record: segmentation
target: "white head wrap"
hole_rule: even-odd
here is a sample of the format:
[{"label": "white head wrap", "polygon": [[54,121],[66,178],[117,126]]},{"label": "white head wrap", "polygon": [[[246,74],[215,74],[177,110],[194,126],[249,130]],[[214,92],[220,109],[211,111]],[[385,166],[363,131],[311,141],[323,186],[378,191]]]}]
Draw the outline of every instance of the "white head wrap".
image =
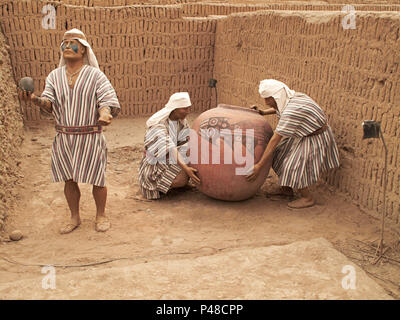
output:
[{"label": "white head wrap", "polygon": [[[96,56],[95,56],[91,47],[87,41],[85,36],[83,32],[77,29],[72,29],[64,33],[64,38],[78,40],[82,45],[86,47],[86,52],[84,58],[84,63],[99,69],[98,60],[97,62]],[[65,65],[65,60],[63,56],[63,54],[61,54],[60,62],[59,63],[59,67],[61,67]]]},{"label": "white head wrap", "polygon": [[175,93],[170,97],[168,102],[163,109],[160,110],[148,119],[146,123],[147,127],[150,127],[163,121],[169,117],[170,113],[176,109],[181,108],[185,108],[191,106],[191,103],[190,98],[188,92],[177,92],[179,93]]},{"label": "white head wrap", "polygon": [[287,85],[280,81],[272,79],[265,79],[260,82],[259,89],[260,96],[263,98],[273,97],[277,104],[279,112],[282,113],[288,102],[290,98],[295,95],[295,91],[290,89]]}]

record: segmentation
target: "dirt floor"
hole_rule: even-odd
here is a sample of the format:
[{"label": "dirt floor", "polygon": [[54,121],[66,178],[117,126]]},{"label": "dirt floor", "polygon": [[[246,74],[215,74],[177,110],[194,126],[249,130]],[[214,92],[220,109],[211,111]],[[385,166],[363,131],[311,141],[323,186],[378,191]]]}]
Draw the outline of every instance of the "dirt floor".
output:
[{"label": "dirt floor", "polygon": [[[300,210],[290,210],[286,205],[289,199],[265,197],[266,191],[276,187],[276,177],[270,176],[263,187],[255,197],[246,201],[231,203],[211,199],[196,190],[176,191],[157,201],[144,202],[134,199],[138,192],[137,171],[142,156],[145,118],[117,119],[105,131],[109,151],[107,174],[108,195],[107,210],[113,226],[107,233],[97,233],[94,229],[95,206],[89,185],[81,185],[81,226],[71,234],[59,235],[58,230],[69,214],[63,192],[63,185],[51,182],[50,160],[51,146],[55,131],[51,122],[32,123],[26,127],[21,163],[24,178],[18,186],[17,194],[19,206],[8,215],[0,246],[0,283],[3,287],[1,298],[13,297],[11,283],[18,281],[19,285],[41,275],[41,268],[32,265],[64,265],[62,275],[79,271],[74,281],[88,280],[89,275],[83,271],[102,270],[124,266],[125,260],[118,260],[96,265],[91,264],[119,258],[129,258],[142,263],[160,263],[174,260],[179,273],[179,259],[195,259],[214,255],[220,252],[226,252],[289,245],[295,242],[323,238],[327,240],[353,263],[361,267],[371,279],[384,288],[387,294],[396,299],[400,299],[400,259],[399,236],[395,231],[386,231],[387,257],[372,265],[374,250],[371,246],[379,238],[380,221],[364,213],[357,207],[345,201],[344,197],[335,193],[331,187],[322,184],[313,190],[318,199],[316,207]],[[8,233],[19,228],[25,237],[16,243],[7,241]],[[116,293],[113,298],[147,298]],[[287,263],[296,266],[296,257],[289,257]],[[201,298],[213,297],[211,292],[204,291]],[[30,299],[29,295],[25,296],[20,292],[19,298]],[[178,299],[188,297],[183,294],[174,296]],[[193,274],[193,279],[201,274],[201,270],[195,269],[199,274]],[[83,267],[70,267],[76,265],[90,265]],[[153,286],[149,280],[148,291]],[[64,299],[72,298],[65,294]]]}]

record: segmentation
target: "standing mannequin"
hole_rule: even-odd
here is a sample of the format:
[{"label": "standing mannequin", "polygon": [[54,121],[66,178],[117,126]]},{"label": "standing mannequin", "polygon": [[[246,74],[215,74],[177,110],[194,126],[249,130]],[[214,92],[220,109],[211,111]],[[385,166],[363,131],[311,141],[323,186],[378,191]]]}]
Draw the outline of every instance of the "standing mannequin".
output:
[{"label": "standing mannequin", "polygon": [[105,185],[105,175],[107,160],[107,152],[106,143],[102,130],[102,125],[109,125],[113,117],[118,114],[120,107],[116,94],[110,82],[98,66],[97,60],[83,33],[77,29],[72,29],[64,34],[61,46],[60,66],[47,76],[45,89],[40,97],[31,92],[21,91],[19,96],[24,100],[31,101],[40,107],[41,111],[52,113],[55,119],[57,133],[52,146],[52,173],[54,182],[64,182],[64,192],[71,214],[71,218],[60,230],[61,234],[70,233],[80,225],[79,203],[81,194],[78,183],[88,183],[93,185],[93,195],[97,208],[95,227],[96,231],[104,232],[110,228],[110,222],[106,216],[105,209],[107,194],[107,189]]}]

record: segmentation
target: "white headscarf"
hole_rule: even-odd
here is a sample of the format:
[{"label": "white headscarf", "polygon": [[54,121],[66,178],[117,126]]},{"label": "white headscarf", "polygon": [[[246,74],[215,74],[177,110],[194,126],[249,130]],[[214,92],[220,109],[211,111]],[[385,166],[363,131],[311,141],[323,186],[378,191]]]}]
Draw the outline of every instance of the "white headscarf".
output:
[{"label": "white headscarf", "polygon": [[263,98],[273,97],[277,104],[279,112],[282,113],[288,102],[290,98],[295,95],[295,91],[290,89],[287,85],[280,81],[272,79],[265,79],[260,82],[259,89],[259,95]]},{"label": "white headscarf", "polygon": [[[64,39],[74,39],[79,41],[82,45],[86,47],[86,52],[84,58],[84,63],[99,69],[98,60],[97,62],[96,56],[95,56],[91,47],[87,41],[85,36],[83,32],[78,29],[72,29],[64,33]],[[61,67],[65,65],[65,60],[62,53],[61,54],[61,59],[60,57],[59,67]],[[61,51],[61,46],[60,49]]]},{"label": "white headscarf", "polygon": [[190,98],[188,92],[177,92],[179,93],[175,93],[170,97],[168,102],[163,109],[160,110],[148,119],[146,123],[147,127],[150,127],[163,121],[167,119],[172,111],[173,111],[178,108],[185,108],[191,106],[191,103]]}]

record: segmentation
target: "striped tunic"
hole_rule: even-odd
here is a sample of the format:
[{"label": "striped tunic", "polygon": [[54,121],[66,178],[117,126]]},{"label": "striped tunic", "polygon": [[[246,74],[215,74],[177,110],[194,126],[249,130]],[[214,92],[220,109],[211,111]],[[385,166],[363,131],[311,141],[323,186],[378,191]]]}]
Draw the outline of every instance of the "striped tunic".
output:
[{"label": "striped tunic", "polygon": [[309,186],[317,182],[322,172],[339,167],[339,155],[334,136],[330,127],[322,133],[312,136],[308,136],[327,123],[326,117],[323,111],[311,98],[301,93],[297,93],[291,98],[281,114],[278,113],[279,121],[275,131],[284,138],[278,145],[274,153],[272,166],[279,178],[279,184],[282,186],[288,186],[297,189],[301,189]]},{"label": "striped tunic", "polygon": [[[96,125],[99,117],[98,110],[103,107],[110,107],[114,117],[118,114],[120,107],[116,94],[111,84],[103,72],[98,69],[88,65],[84,65],[72,89],[68,84],[65,65],[54,70],[47,76],[45,88],[41,96],[51,101],[53,109],[52,113],[57,125],[78,127]],[[52,147],[52,174],[54,183],[69,180],[82,183],[87,183],[101,187],[105,186],[105,175],[107,160],[107,150],[105,136],[101,133],[73,135],[57,132]]]},{"label": "striped tunic", "polygon": [[172,121],[166,118],[166,120],[147,129],[144,142],[145,153],[142,159],[139,170],[139,183],[142,194],[148,199],[156,199],[160,198],[160,193],[167,193],[170,188],[172,183],[176,177],[182,170],[180,166],[176,163],[170,163],[169,153],[172,149],[177,147],[182,156],[186,155],[188,148],[188,143],[189,129],[186,119],[182,122],[178,121]]}]

